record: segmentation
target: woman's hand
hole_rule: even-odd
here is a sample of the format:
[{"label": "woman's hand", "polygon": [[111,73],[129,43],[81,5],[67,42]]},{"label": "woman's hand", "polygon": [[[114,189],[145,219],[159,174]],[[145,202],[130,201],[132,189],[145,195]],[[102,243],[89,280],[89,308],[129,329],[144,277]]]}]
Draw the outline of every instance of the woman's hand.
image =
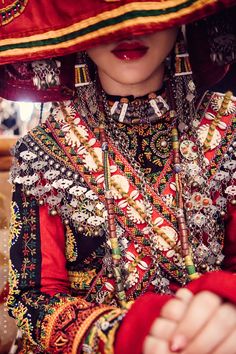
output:
[{"label": "woman's hand", "polygon": [[178,296],[178,293],[176,293],[176,298],[167,302],[167,303],[163,308],[161,312],[161,316],[154,321],[149,334],[146,338],[144,344],[143,350],[143,354],[169,354],[173,353],[170,349],[171,340],[177,328],[178,323],[179,323],[187,309],[189,303],[193,296],[191,292],[186,289],[181,289],[180,291],[181,297]]},{"label": "woman's hand", "polygon": [[[236,354],[236,306],[226,302],[223,302],[219,296],[207,291],[204,291],[192,297],[181,319],[180,319],[171,339],[170,347],[172,351],[179,352],[183,354]],[[163,311],[162,316],[165,317],[170,315],[167,304]],[[182,296],[182,290],[177,293],[178,298],[185,300],[186,295]]]},{"label": "woman's hand", "polygon": [[205,291],[193,296],[191,292],[185,289],[180,289],[176,295],[176,299],[170,300],[163,308],[161,312],[161,317],[154,322],[149,335],[146,339],[144,345],[144,354],[169,354],[175,352],[179,352],[183,354],[236,354],[236,306],[229,303],[224,303],[221,298],[211,292]]}]

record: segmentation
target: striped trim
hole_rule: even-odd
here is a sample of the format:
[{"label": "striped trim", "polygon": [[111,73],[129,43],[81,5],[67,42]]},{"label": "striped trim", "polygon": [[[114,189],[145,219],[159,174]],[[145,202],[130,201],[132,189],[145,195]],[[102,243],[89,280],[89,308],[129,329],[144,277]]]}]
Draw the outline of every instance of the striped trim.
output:
[{"label": "striped trim", "polygon": [[161,29],[168,27],[171,21],[176,24],[181,24],[181,21],[186,22],[187,16],[190,21],[190,16],[208,6],[213,6],[218,0],[182,0],[170,1],[168,0],[163,2],[135,2],[124,5],[112,10],[101,13],[94,17],[84,20],[62,29],[26,37],[20,38],[8,38],[0,41],[0,49],[1,57],[14,56],[18,56],[22,55],[22,49],[24,49],[24,55],[37,53],[40,51],[48,52],[73,46],[81,46],[86,42],[97,40],[99,37],[108,36],[112,33],[131,27],[140,27],[150,25],[154,30]]}]

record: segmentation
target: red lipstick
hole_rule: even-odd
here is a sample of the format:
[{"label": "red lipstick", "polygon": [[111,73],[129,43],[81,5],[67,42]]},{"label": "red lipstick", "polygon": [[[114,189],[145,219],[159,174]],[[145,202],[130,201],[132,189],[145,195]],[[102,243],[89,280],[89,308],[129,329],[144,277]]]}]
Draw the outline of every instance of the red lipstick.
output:
[{"label": "red lipstick", "polygon": [[138,41],[133,41],[129,42],[123,41],[125,42],[120,43],[111,51],[118,59],[127,61],[140,59],[141,58],[146,54],[149,48],[142,43]]}]

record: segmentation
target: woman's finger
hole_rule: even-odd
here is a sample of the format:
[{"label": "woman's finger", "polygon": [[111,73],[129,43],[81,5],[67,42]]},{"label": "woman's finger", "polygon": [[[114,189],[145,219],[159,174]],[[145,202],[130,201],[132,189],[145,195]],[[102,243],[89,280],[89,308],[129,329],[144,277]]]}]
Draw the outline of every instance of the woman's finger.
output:
[{"label": "woman's finger", "polygon": [[[204,291],[194,296],[187,307],[184,314],[180,320],[175,332],[173,338],[171,342],[171,347],[172,351],[178,351],[185,348],[183,346],[189,341],[191,341],[196,335],[206,324],[213,315],[217,310],[221,304],[221,299],[216,295],[207,291]],[[185,341],[184,342],[183,337],[185,337]]]},{"label": "woman's finger", "polygon": [[229,336],[225,339],[223,343],[222,343],[214,350],[212,354],[232,354],[236,354],[236,329],[234,329]]},{"label": "woman's finger", "polygon": [[185,303],[189,303],[192,299],[194,295],[193,294],[191,291],[185,288],[180,288],[176,293],[175,295],[176,297],[177,298],[185,302]]},{"label": "woman's finger", "polygon": [[175,329],[176,329],[177,323],[163,318],[157,318],[153,323],[149,334],[154,337],[158,339],[163,339],[161,340],[169,341],[171,338],[173,334]]},{"label": "woman's finger", "polygon": [[[192,333],[188,331],[187,336],[187,341],[188,343],[185,350],[182,351],[182,354],[209,354],[213,352],[219,345],[223,345],[223,348],[228,337],[236,327],[236,310],[235,306],[227,303],[224,303],[217,309],[205,324],[198,331],[193,337]],[[232,354],[232,351],[226,352],[225,350],[225,354]],[[183,333],[186,337],[186,333],[182,332]],[[173,347],[170,348],[173,349]]]},{"label": "woman's finger", "polygon": [[152,336],[150,336],[148,335],[145,340],[144,342],[143,349],[143,354],[171,354],[171,352],[169,349],[169,342],[168,342],[164,340],[158,339]]},{"label": "woman's finger", "polygon": [[167,319],[171,321],[177,322],[180,321],[184,314],[188,306],[194,295],[188,289],[182,288],[176,292],[175,298],[168,301],[163,307],[161,311],[160,317],[166,318]]},{"label": "woman's finger", "polygon": [[167,319],[171,321],[178,322],[182,319],[188,307],[188,303],[186,303],[180,299],[176,298],[169,300],[163,307],[161,310],[160,317]]}]

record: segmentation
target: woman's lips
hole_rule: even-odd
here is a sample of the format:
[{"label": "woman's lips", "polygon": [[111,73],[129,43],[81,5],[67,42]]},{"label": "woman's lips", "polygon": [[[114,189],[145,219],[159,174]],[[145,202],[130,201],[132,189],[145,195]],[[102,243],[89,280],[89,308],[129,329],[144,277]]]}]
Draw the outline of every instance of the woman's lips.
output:
[{"label": "woman's lips", "polygon": [[118,59],[123,60],[134,60],[139,59],[144,56],[147,52],[148,51],[148,47],[139,42],[123,42],[119,44],[111,51]]}]

